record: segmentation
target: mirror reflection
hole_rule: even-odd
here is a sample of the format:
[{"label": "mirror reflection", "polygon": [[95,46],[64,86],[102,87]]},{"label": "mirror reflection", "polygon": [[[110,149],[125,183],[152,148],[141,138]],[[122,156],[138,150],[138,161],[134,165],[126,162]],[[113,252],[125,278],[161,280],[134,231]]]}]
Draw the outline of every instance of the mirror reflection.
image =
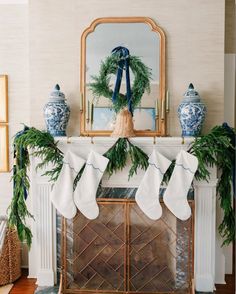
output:
[{"label": "mirror reflection", "polygon": [[[111,53],[112,49],[118,46],[123,46],[129,49],[130,55],[139,56],[144,64],[151,69],[151,78],[150,93],[145,92],[139,105],[134,111],[134,128],[137,130],[150,130],[154,131],[156,128],[155,115],[156,117],[156,101],[159,97],[159,67],[159,54],[158,49],[160,45],[159,35],[151,31],[150,26],[144,23],[109,23],[98,25],[93,33],[88,35],[87,39],[86,62],[86,98],[87,102],[86,117],[86,128],[92,130],[112,130],[115,122],[116,114],[112,107],[112,102],[108,99],[104,97],[95,97],[90,89],[89,84],[93,82],[92,77],[99,74],[101,64]],[[123,75],[120,89],[120,93],[126,93],[125,75]],[[114,90],[116,75],[112,75],[110,81],[110,88]],[[134,79],[134,74],[130,69],[130,81],[132,86]]]}]

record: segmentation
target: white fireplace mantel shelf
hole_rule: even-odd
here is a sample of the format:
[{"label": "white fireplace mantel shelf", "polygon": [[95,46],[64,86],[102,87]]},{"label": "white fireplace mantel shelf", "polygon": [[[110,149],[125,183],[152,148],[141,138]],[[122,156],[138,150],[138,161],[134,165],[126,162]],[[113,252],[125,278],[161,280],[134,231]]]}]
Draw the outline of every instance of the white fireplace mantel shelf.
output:
[{"label": "white fireplace mantel shelf", "polygon": [[[35,219],[31,224],[31,228],[33,233],[33,240],[32,247],[29,254],[29,276],[37,279],[37,284],[41,286],[52,286],[56,280],[56,225],[55,210],[52,206],[50,200],[50,195],[51,185],[46,177],[41,176],[42,172],[36,172],[35,167],[38,162],[38,158],[31,158],[31,173],[30,206]],[[216,168],[210,168],[211,177],[209,182],[194,182],[195,196],[195,238],[194,242],[195,246],[194,252],[195,268],[195,287],[197,291],[209,292],[213,292],[215,281],[215,261],[216,227],[216,187],[217,183]],[[77,154],[85,159],[91,149],[103,154],[113,145],[116,139],[109,137],[96,137],[92,138],[86,137],[61,137],[57,139],[59,143],[59,147],[63,152],[68,148],[72,150]],[[155,147],[165,156],[171,160],[175,158],[178,153],[182,148],[187,150],[190,143],[193,142],[194,138],[184,138],[184,145],[182,137],[155,137],[156,142]],[[129,166],[128,166],[108,179],[105,175],[101,184],[106,187],[138,187],[144,172],[140,170],[129,182],[128,175]],[[149,155],[154,147],[154,137],[137,137],[129,139],[132,143],[138,146]]]}]

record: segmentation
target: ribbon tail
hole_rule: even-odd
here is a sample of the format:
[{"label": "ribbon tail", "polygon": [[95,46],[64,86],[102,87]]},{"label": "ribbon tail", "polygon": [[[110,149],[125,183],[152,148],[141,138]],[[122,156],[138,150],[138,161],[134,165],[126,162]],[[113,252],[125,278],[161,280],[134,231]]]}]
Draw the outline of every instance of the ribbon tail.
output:
[{"label": "ribbon tail", "polygon": [[129,51],[126,47],[118,46],[112,50],[112,54],[119,54],[120,59],[118,63],[118,67],[116,83],[112,97],[112,103],[116,103],[118,92],[119,94],[122,78],[123,72],[123,68],[125,65],[126,77],[126,94],[127,104],[129,112],[133,115],[132,98],[131,88],[130,83],[129,62]]},{"label": "ribbon tail", "polygon": [[[21,169],[23,168],[23,164],[22,159],[23,161],[23,156],[26,156],[27,152],[28,153],[27,149],[26,149],[21,146],[19,150],[19,162],[17,162],[14,164],[13,171],[13,175],[15,176],[17,172],[17,165],[19,165],[18,168]],[[22,135],[29,130],[29,127],[25,126],[24,125],[24,129],[21,131],[17,133],[16,138],[20,137]],[[22,180],[20,184],[24,186],[24,198],[26,200],[28,196],[26,187],[24,185],[24,183]],[[14,143],[14,157],[15,161],[17,157],[17,151]],[[16,185],[15,180],[14,179],[13,184],[14,189]]]},{"label": "ribbon tail", "polygon": [[115,86],[112,97],[112,102],[115,103],[116,103],[118,92],[119,94],[122,79],[123,73],[123,69],[124,63],[122,59],[120,62],[119,60],[118,67],[119,65],[117,72],[117,77],[116,81]]},{"label": "ribbon tail", "polygon": [[126,95],[128,107],[129,112],[132,114],[133,117],[132,99],[132,95],[130,81],[129,63],[129,59],[126,59],[125,66],[126,64]]}]

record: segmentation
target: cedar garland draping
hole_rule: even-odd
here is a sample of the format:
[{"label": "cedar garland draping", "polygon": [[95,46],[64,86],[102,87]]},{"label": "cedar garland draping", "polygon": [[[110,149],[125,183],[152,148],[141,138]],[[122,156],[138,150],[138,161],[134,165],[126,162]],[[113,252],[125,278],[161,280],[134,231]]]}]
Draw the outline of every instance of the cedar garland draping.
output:
[{"label": "cedar garland draping", "polygon": [[[54,139],[48,132],[41,131],[33,127],[29,128],[27,127],[16,135],[14,140],[15,160],[13,180],[14,184],[13,198],[9,208],[9,225],[16,227],[19,237],[21,241],[26,241],[30,248],[32,240],[32,234],[27,224],[27,219],[34,217],[28,210],[25,200],[26,200],[25,194],[29,192],[30,182],[27,173],[30,163],[29,153],[37,157],[41,160],[37,167],[39,169],[45,169],[44,175],[48,176],[51,182],[55,182],[59,174],[63,164],[63,154],[58,147],[58,143]],[[221,207],[224,212],[223,220],[219,227],[219,231],[224,240],[222,245],[227,245],[235,239],[235,217],[231,202],[231,190],[232,172],[235,161],[235,150],[231,142],[231,138],[228,130],[223,126],[215,126],[208,134],[196,138],[187,151],[198,157],[199,165],[195,177],[198,180],[207,180],[208,182],[210,175],[207,167],[216,165],[221,173],[217,188]],[[129,157],[131,161],[131,167],[129,171],[129,178],[136,174],[139,168],[146,170],[148,166],[148,156],[138,147],[133,144],[126,138],[119,138],[109,150],[104,155],[110,160],[106,170],[110,177],[115,172],[124,168]],[[174,166],[174,160],[166,173],[163,181],[167,183]],[[83,171],[83,167],[75,179],[74,185],[74,189]],[[235,130],[230,129],[233,133],[235,137]],[[49,169],[49,165],[54,167]]]}]

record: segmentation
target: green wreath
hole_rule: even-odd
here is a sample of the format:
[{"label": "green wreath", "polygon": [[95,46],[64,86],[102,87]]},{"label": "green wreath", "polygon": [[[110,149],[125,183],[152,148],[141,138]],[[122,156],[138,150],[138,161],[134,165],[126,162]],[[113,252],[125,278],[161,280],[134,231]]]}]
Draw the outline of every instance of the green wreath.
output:
[{"label": "green wreath", "polygon": [[[89,84],[89,88],[92,92],[94,96],[98,98],[102,96],[111,100],[112,102],[112,98],[113,90],[109,87],[111,75],[116,75],[118,64],[120,58],[117,54],[113,54],[107,57],[101,64],[100,70],[98,76],[92,76],[93,82]],[[132,104],[134,109],[139,103],[145,91],[150,94],[150,89],[151,69],[144,64],[139,57],[135,56],[130,56],[129,64],[130,68],[134,75],[134,82],[131,90],[132,94]],[[127,102],[126,95],[119,93],[117,96],[117,100],[113,107],[116,113],[120,111],[123,108],[127,106]]]}]

